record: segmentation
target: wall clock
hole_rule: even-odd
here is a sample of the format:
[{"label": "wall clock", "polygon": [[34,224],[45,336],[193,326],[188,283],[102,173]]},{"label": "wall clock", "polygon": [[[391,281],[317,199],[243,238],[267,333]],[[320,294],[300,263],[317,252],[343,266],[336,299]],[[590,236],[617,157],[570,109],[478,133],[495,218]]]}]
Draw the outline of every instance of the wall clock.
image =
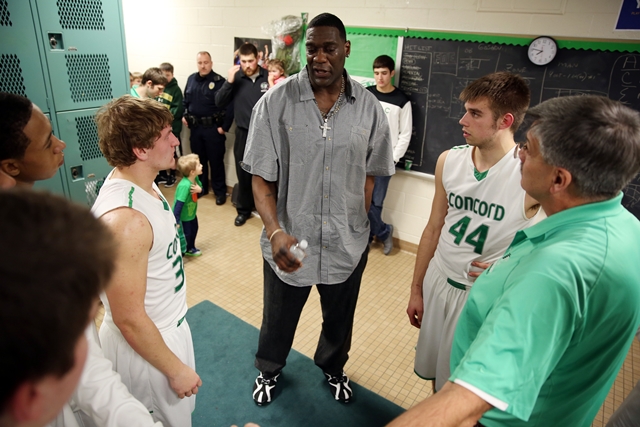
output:
[{"label": "wall clock", "polygon": [[541,66],[549,64],[555,57],[558,51],[558,47],[556,42],[552,37],[546,36],[539,36],[530,43],[528,50],[528,58],[533,64]]}]

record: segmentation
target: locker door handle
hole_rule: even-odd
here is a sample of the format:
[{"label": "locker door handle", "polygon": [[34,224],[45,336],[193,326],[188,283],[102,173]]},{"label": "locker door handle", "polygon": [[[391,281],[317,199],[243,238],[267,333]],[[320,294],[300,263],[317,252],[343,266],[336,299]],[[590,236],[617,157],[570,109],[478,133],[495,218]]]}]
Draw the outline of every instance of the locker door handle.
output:
[{"label": "locker door handle", "polygon": [[80,179],[84,179],[83,173],[83,169],[82,165],[78,165],[80,166],[72,166],[70,169],[71,176],[73,181],[79,180]]},{"label": "locker door handle", "polygon": [[52,50],[64,50],[62,35],[61,33],[48,33],[49,40],[50,46]]}]

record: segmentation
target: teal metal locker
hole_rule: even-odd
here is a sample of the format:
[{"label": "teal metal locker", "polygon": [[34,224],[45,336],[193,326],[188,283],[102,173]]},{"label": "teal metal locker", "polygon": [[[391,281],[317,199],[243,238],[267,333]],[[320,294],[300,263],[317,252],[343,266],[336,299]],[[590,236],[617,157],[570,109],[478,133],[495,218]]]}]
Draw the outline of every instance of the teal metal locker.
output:
[{"label": "teal metal locker", "polygon": [[[0,91],[13,93],[28,97],[35,104],[50,118],[49,101],[51,97],[45,84],[45,76],[39,50],[39,45],[30,3],[26,1],[15,1],[0,0],[0,51]],[[65,183],[64,168],[61,168],[54,177],[44,182],[37,183],[35,187],[39,189],[48,189],[56,193],[68,195],[65,191]],[[54,134],[59,135],[55,123],[52,123]]]},{"label": "teal metal locker", "polygon": [[72,150],[65,150],[65,165],[67,165],[67,177],[69,185],[70,196],[72,200],[86,202],[90,207],[95,200],[98,191],[111,168],[107,165],[98,145],[97,127],[93,118],[98,109],[76,110],[58,113],[57,118],[60,134],[67,145],[79,148]]},{"label": "teal metal locker", "polygon": [[114,98],[128,93],[129,85],[121,4],[121,0],[0,0],[0,90],[25,95],[42,109],[51,120],[54,133],[66,143],[65,163],[55,178],[36,184],[36,187],[63,194],[77,202],[92,205],[103,180],[111,169],[99,150],[96,126],[93,118],[98,108]]},{"label": "teal metal locker", "polygon": [[23,0],[0,0],[0,49],[0,91],[13,93],[28,97],[32,102],[39,106],[44,113],[50,112],[47,100],[51,97],[45,84],[45,70],[41,60],[38,39],[38,34],[35,27],[30,2]]}]

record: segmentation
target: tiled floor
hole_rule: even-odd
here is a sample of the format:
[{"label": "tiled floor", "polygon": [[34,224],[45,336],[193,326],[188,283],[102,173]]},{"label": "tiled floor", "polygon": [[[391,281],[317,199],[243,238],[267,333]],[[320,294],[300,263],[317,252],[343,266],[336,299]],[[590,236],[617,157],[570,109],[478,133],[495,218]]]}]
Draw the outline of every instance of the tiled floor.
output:
[{"label": "tiled floor", "polygon": [[[412,327],[405,312],[415,258],[414,254],[396,249],[388,256],[382,255],[381,244],[373,244],[362,283],[355,321],[352,348],[345,370],[354,381],[407,409],[430,395],[430,386],[413,373],[414,350],[418,330]],[[188,305],[192,306],[203,300],[209,300],[256,327],[260,327],[262,304],[262,260],[258,242],[263,222],[258,218],[250,218],[242,228],[232,225],[236,213],[229,199],[224,206],[216,206],[214,198],[210,195],[200,199],[198,210],[199,232],[196,244],[204,254],[198,258],[186,258],[185,263],[188,287]],[[606,401],[593,423],[594,427],[604,426],[611,415],[640,378],[640,346],[636,340]],[[312,292],[300,319],[293,348],[312,358],[321,327],[321,314],[317,292]],[[169,201],[173,202],[173,189],[163,189]]]}]

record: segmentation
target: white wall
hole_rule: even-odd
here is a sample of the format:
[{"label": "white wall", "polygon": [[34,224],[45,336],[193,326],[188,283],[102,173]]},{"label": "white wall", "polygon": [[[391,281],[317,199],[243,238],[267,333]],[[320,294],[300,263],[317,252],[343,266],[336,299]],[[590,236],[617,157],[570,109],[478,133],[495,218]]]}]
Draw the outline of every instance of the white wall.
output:
[{"label": "white wall", "polygon": [[[183,87],[188,75],[196,71],[195,54],[203,49],[211,53],[215,71],[227,78],[227,70],[231,67],[234,37],[268,38],[261,30],[262,26],[285,15],[309,12],[309,19],[322,12],[330,12],[340,17],[347,26],[404,28],[537,36],[542,34],[558,37],[616,39],[640,39],[640,31],[613,32],[622,0],[328,0],[323,2],[308,0],[287,1],[278,3],[253,0],[122,0],[128,53],[129,70],[142,72],[165,61],[173,63],[179,84]],[[385,221],[395,224],[395,237],[416,245],[429,217],[434,189],[433,180],[420,174],[401,171],[391,180],[383,215]],[[232,157],[233,134],[227,140],[227,185],[233,185],[236,181]],[[284,4],[296,4],[287,8]]]}]

